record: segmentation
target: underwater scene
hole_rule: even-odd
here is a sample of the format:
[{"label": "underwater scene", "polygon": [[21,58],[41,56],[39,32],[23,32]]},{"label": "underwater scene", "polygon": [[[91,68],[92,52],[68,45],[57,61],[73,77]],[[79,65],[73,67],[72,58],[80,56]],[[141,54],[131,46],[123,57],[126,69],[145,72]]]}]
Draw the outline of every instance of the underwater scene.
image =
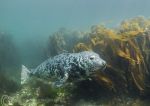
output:
[{"label": "underwater scene", "polygon": [[150,12],[149,14],[150,6],[150,1],[146,0],[68,0],[0,0],[0,106],[150,106]]}]

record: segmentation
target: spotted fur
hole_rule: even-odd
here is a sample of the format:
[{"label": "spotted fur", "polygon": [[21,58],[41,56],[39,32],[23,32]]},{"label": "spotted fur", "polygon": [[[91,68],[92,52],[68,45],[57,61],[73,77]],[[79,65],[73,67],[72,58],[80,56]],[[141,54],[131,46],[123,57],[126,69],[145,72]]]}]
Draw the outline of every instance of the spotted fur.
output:
[{"label": "spotted fur", "polygon": [[49,58],[49,59],[45,61],[41,64],[35,69],[31,71],[30,71],[29,75],[31,76],[35,76],[41,78],[45,78],[45,79],[49,78],[53,78],[57,80],[53,83],[55,84],[53,85],[60,86],[70,77],[79,78],[86,76],[89,76],[90,74],[95,72],[96,70],[104,68],[104,67],[106,63],[97,53],[90,51],[83,51],[85,52],[75,53],[63,53],[53,57],[54,58]]}]

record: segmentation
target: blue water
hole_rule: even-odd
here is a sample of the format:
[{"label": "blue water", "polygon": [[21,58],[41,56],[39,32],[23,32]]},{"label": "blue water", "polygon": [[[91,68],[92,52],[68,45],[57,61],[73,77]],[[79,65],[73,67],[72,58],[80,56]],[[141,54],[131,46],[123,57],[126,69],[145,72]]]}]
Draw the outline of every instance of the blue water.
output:
[{"label": "blue water", "polygon": [[144,16],[149,17],[150,4],[150,0],[95,0],[0,0],[0,30],[2,31],[6,31],[11,33],[19,39],[30,38],[30,36],[32,36],[38,38],[49,35],[53,32],[55,32],[58,28],[65,27],[70,29],[74,29],[87,30],[89,29],[91,25],[93,25],[101,23],[107,24],[110,26],[115,26],[122,20],[141,15]]},{"label": "blue water", "polygon": [[[16,59],[19,59],[19,65],[23,64],[32,68],[33,68],[49,57],[43,57],[43,50],[45,53],[45,49],[49,38],[54,32],[56,32],[61,28],[65,28],[71,30],[75,30],[87,32],[90,31],[92,25],[102,24],[107,26],[111,28],[116,27],[124,20],[132,18],[138,16],[143,16],[149,19],[150,15],[150,0],[0,0],[0,34],[7,34],[11,35],[16,48],[18,53]],[[14,76],[20,78],[19,73]],[[9,56],[9,53],[12,54],[13,50],[7,53]],[[1,69],[1,63],[0,66],[0,72],[2,72]],[[14,74],[13,70],[10,72]]]},{"label": "blue water", "polygon": [[[92,25],[100,24],[104,24],[111,27],[113,26],[117,26],[122,20],[130,18],[141,15],[147,17],[149,17],[150,4],[150,0],[94,0],[0,0],[0,31],[5,32],[12,34],[15,38],[15,42],[18,43],[19,47],[24,49],[25,50],[25,46],[28,41],[32,42],[37,41],[41,42],[42,41],[46,39],[52,33],[58,30],[59,28],[64,27],[69,29],[86,31],[89,30]],[[30,50],[26,49],[28,50],[23,52],[24,56],[29,56],[26,52]]]}]

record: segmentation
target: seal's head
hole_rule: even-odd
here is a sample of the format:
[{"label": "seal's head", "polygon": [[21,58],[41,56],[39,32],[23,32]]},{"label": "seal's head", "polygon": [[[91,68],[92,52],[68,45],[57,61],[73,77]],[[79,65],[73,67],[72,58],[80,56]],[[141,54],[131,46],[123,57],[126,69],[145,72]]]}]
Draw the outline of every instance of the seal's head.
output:
[{"label": "seal's head", "polygon": [[106,66],[106,62],[96,53],[91,51],[83,51],[85,52],[81,52],[80,55],[81,56],[80,61],[80,67],[82,67],[82,69],[86,71],[86,75],[89,75],[97,71],[98,70],[104,71],[102,70],[104,70]]}]

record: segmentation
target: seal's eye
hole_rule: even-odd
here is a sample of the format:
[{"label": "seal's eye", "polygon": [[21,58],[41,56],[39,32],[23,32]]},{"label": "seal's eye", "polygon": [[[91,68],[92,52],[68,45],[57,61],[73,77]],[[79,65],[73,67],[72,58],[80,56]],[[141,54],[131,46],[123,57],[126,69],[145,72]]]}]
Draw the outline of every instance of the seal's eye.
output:
[{"label": "seal's eye", "polygon": [[96,59],[95,58],[95,56],[90,56],[90,60]]}]

